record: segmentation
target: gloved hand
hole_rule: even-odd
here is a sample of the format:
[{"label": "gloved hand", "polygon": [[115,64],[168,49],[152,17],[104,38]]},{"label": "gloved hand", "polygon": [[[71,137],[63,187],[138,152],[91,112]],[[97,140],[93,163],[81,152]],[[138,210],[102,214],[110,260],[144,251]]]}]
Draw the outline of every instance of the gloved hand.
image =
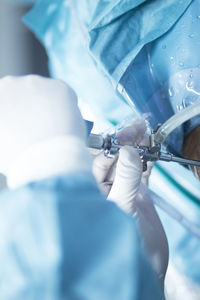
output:
[{"label": "gloved hand", "polygon": [[116,203],[122,210],[131,215],[137,220],[143,241],[150,258],[152,265],[163,285],[163,282],[167,267],[168,261],[168,243],[161,223],[154,207],[150,199],[147,190],[141,182],[142,176],[142,164],[137,150],[133,149],[131,145],[141,144],[146,145],[147,141],[145,136],[146,126],[144,120],[135,120],[132,124],[118,133],[118,137],[120,144],[127,145],[120,149],[119,156],[112,159],[105,158],[103,152],[95,158],[93,164],[93,171],[102,191],[105,193],[108,199]]},{"label": "gloved hand", "polygon": [[[136,150],[130,146],[138,143],[143,139],[146,128],[145,123],[141,120],[136,120],[131,127],[129,126],[117,134],[118,136],[119,143],[126,146],[120,150],[119,159],[117,156],[113,159],[107,159],[102,153],[94,160],[93,165],[93,170],[101,189],[105,192],[106,196],[114,201],[123,209],[128,213],[134,213],[134,208],[132,200],[137,194],[139,187],[141,179],[142,173],[142,166],[141,161],[138,154]],[[130,176],[129,172],[131,175],[133,171],[135,176]]]},{"label": "gloved hand", "polygon": [[[76,149],[79,151],[79,156],[83,155],[82,161],[84,161],[85,150],[86,128],[77,105],[77,97],[70,87],[63,82],[57,80],[44,78],[38,76],[30,75],[22,77],[6,77],[0,80],[0,139],[1,143],[0,150],[0,172],[8,176],[11,169],[16,160],[26,152],[30,148],[39,143],[62,136],[70,138],[69,147],[69,156],[73,157],[73,155],[77,154]],[[73,150],[73,143],[78,143],[77,147]]]}]

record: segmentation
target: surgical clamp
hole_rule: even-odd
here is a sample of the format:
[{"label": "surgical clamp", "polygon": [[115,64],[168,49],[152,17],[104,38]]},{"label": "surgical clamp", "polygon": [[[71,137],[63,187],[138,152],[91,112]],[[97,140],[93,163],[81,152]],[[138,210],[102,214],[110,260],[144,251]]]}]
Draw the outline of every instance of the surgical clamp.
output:
[{"label": "surgical clamp", "polygon": [[[161,151],[161,144],[155,142],[155,139],[154,139],[157,129],[153,131],[149,137],[149,146],[133,146],[138,152],[141,158],[143,165],[143,171],[146,171],[147,167],[147,162],[150,161],[155,161],[159,160],[169,162],[176,162],[181,164],[193,166],[200,167],[200,161],[199,161],[177,157],[170,153],[166,153]],[[104,150],[104,153],[106,157],[111,157],[117,154],[119,150],[119,149],[123,147],[123,145],[119,144],[117,136],[114,134],[110,135],[106,135],[104,136],[100,134],[90,134],[88,138],[88,147],[91,148],[100,150]]]}]

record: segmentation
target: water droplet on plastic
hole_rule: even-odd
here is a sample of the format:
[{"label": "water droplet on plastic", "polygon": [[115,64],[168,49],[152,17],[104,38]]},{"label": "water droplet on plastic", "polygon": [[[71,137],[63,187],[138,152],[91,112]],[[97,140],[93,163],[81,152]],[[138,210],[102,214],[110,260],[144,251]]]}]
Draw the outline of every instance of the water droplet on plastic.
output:
[{"label": "water droplet on plastic", "polygon": [[183,108],[184,107],[180,104],[181,105],[177,105],[176,108],[177,111],[181,111]]},{"label": "water droplet on plastic", "polygon": [[175,64],[175,60],[173,56],[172,56],[168,59],[170,59],[170,62],[173,66]]},{"label": "water droplet on plastic", "polygon": [[195,37],[194,36],[194,34],[187,35],[191,38]]},{"label": "water droplet on plastic", "polygon": [[184,109],[186,106],[186,99],[184,97],[182,100],[182,105]]},{"label": "water droplet on plastic", "polygon": [[166,45],[164,45],[166,44],[162,45],[162,49],[166,49]]},{"label": "water droplet on plastic", "polygon": [[190,74],[189,77],[192,78],[193,76],[193,74]]},{"label": "water droplet on plastic", "polygon": [[154,66],[153,62],[151,65],[152,69]]},{"label": "water droplet on plastic", "polygon": [[194,85],[193,81],[187,81],[186,84],[186,90],[187,88],[191,89],[195,86]]},{"label": "water droplet on plastic", "polygon": [[198,19],[200,20],[200,15],[198,15],[197,18]]},{"label": "water droplet on plastic", "polygon": [[180,67],[183,67],[184,65],[184,63],[180,61],[179,64]]},{"label": "water droplet on plastic", "polygon": [[174,96],[174,90],[172,86],[170,89],[169,87],[168,93],[169,91],[169,96],[172,97]]}]

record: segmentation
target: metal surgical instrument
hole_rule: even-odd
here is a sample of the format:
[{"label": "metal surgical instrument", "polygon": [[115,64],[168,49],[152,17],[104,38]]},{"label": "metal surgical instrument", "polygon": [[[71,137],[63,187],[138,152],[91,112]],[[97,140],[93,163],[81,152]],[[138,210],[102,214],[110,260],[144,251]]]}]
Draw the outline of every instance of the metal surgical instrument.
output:
[{"label": "metal surgical instrument", "polygon": [[[137,150],[142,160],[143,164],[143,171],[146,171],[147,167],[147,162],[150,161],[155,161],[159,160],[169,162],[176,162],[181,164],[200,167],[200,161],[192,160],[179,157],[175,156],[174,155],[170,153],[166,153],[161,151],[161,144],[156,142],[155,140],[155,136],[159,128],[158,126],[158,129],[154,130],[149,137],[149,146],[143,146],[139,145],[137,146],[133,146],[133,148]],[[111,135],[105,135],[105,136],[98,134],[90,134],[88,140],[88,147],[91,148],[100,150],[104,150],[104,152],[105,156],[110,157],[114,156],[118,153],[119,149],[123,147],[123,145],[119,144],[117,136],[115,134]]]},{"label": "metal surgical instrument", "polygon": [[[167,136],[176,128],[182,124],[186,121],[195,116],[200,114],[200,100],[195,103],[191,105],[180,111],[167,120],[163,125],[158,125],[156,129],[152,131],[149,137],[149,146],[141,146],[133,147],[138,151],[143,163],[143,170],[145,171],[147,168],[147,162],[160,160],[168,162],[177,162],[186,165],[200,167],[200,161],[193,160],[177,157],[170,153],[166,153],[161,151],[161,144],[163,144]],[[118,151],[124,145],[120,145],[117,138],[117,135],[105,135],[107,136],[91,134],[88,140],[88,146],[91,148],[100,149],[98,150],[104,149],[105,156],[110,156],[115,155]]]}]

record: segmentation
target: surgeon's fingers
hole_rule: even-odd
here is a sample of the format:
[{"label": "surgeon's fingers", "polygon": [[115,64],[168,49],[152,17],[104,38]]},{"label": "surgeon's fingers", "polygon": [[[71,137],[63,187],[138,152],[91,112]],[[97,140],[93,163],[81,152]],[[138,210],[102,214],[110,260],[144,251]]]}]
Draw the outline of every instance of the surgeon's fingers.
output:
[{"label": "surgeon's fingers", "polygon": [[116,155],[115,157],[111,158],[106,158],[103,151],[95,157],[93,161],[93,173],[95,177],[99,184],[110,181],[109,182],[113,180],[113,175],[112,175],[115,168],[115,163],[117,160],[118,156]]},{"label": "surgeon's fingers", "polygon": [[[134,120],[129,126],[119,132],[118,136],[119,142],[120,144],[129,145],[136,145],[149,146],[149,137],[148,135],[144,135],[146,131],[146,122],[142,119],[137,119],[139,120]],[[150,176],[152,168],[154,164],[153,162],[148,162],[147,165],[147,171],[143,172],[142,175],[142,182],[147,185],[148,185],[149,176]]]},{"label": "surgeon's fingers", "polygon": [[[114,180],[117,160],[118,159],[118,155],[117,155],[113,158],[109,158],[105,157],[103,152],[102,152],[94,159],[93,164],[93,172],[98,182],[101,186],[101,187],[106,193],[106,195],[111,188],[113,180]],[[131,124],[117,133],[117,136],[120,144],[125,145],[130,145],[139,144],[142,139],[143,139],[145,131],[146,131],[146,124],[144,120],[140,119],[136,120],[134,120]]]},{"label": "surgeon's fingers", "polygon": [[120,149],[119,159],[118,159],[115,177],[111,190],[109,194],[108,199],[113,201],[127,213],[133,214],[135,211],[135,204],[134,200],[138,192],[141,180],[142,172],[142,164],[138,152],[130,146],[124,146],[124,148]]},{"label": "surgeon's fingers", "polygon": [[146,131],[147,128],[146,123],[143,119],[136,119],[128,126],[117,133],[119,143],[122,145],[135,145],[140,144],[140,143],[144,137],[144,135]]}]

